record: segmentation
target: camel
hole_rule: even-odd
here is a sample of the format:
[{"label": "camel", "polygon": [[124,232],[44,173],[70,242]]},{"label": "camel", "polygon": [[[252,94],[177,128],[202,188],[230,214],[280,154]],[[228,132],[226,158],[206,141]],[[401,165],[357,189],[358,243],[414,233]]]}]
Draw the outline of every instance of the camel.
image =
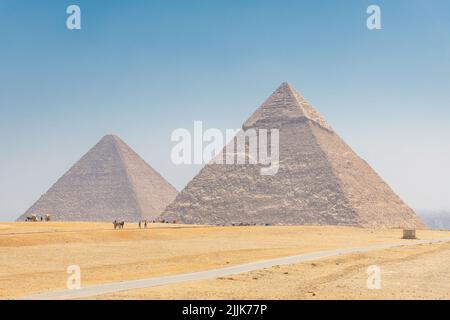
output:
[{"label": "camel", "polygon": [[114,229],[122,229],[124,228],[124,224],[125,222],[123,221],[119,222],[115,220],[113,221]]},{"label": "camel", "polygon": [[38,221],[37,216],[36,214],[34,214],[27,216],[25,219],[25,221],[29,221],[34,222]]}]

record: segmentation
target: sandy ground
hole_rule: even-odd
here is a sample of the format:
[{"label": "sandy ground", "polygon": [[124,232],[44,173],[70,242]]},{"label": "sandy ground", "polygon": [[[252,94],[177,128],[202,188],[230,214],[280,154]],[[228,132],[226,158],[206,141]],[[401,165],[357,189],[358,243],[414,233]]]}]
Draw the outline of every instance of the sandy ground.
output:
[{"label": "sandy ground", "polygon": [[[276,267],[223,278],[185,283],[98,296],[94,299],[199,299],[203,300],[212,299],[285,299],[289,300],[340,299],[393,299],[397,300],[406,299],[450,299],[450,244],[443,245],[421,245],[416,248],[409,247],[398,249],[392,249],[362,254],[353,254],[340,257],[293,265]],[[372,265],[380,266],[381,273],[381,288],[369,290],[367,286],[367,268]]]},{"label": "sandy ground", "polygon": [[[69,265],[80,265],[83,285],[146,278],[157,276],[205,270],[230,265],[323,250],[354,247],[379,243],[395,243],[408,240],[400,240],[401,230],[370,230],[357,228],[308,226],[304,227],[205,227],[152,224],[149,229],[138,229],[136,225],[126,225],[125,230],[112,230],[112,224],[94,223],[0,223],[0,299],[15,298],[34,293],[65,288],[68,275],[66,271]],[[432,297],[445,298],[444,292],[448,292],[448,276],[450,257],[450,247],[446,245],[434,245],[383,251],[325,260],[312,264],[301,264],[258,271],[225,279],[209,280],[141,290],[105,296],[99,298],[165,298],[169,299],[180,298],[283,298],[287,299],[310,298],[399,298],[403,296],[388,293],[387,288],[397,293],[396,284],[414,298]],[[366,278],[365,269],[369,264],[380,264],[383,271],[383,290],[365,292],[356,290],[361,282],[364,290]],[[450,237],[450,231],[418,231],[419,238],[426,239]],[[408,286],[404,286],[397,276],[407,277]],[[432,291],[425,293],[423,287],[427,279],[431,284],[424,287]],[[412,289],[416,285],[422,291]]]}]

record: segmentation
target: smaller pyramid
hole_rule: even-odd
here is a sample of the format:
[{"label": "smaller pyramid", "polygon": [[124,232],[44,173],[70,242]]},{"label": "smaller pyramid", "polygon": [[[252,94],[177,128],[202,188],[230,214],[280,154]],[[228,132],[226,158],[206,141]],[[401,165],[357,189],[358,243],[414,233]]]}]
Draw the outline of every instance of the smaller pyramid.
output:
[{"label": "smaller pyramid", "polygon": [[137,221],[143,219],[151,219],[157,217],[176,196],[177,190],[171,185],[126,144],[118,137],[114,135],[106,135],[89,151],[66,173],[30,208],[17,220],[22,221],[27,216],[33,214],[41,215],[50,214],[52,220],[67,221],[110,221],[114,220]]}]

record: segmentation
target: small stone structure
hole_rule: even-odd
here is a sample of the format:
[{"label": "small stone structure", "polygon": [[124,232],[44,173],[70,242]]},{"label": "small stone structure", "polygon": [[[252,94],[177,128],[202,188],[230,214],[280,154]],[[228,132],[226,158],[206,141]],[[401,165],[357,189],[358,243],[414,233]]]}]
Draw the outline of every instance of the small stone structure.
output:
[{"label": "small stone structure", "polygon": [[403,232],[403,239],[417,239],[416,234],[416,230],[410,229],[404,229]]}]

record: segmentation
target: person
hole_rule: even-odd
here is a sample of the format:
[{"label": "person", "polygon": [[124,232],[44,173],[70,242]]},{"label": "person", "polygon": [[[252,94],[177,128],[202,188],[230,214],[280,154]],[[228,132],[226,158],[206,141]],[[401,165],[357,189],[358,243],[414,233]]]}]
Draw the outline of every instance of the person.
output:
[{"label": "person", "polygon": [[40,216],[40,220],[42,223],[43,220],[43,216]]},{"label": "person", "polygon": [[144,227],[147,228],[147,220],[145,220],[144,223]]},{"label": "person", "polygon": [[138,226],[139,224],[139,228],[141,228],[141,221],[139,221]]}]

